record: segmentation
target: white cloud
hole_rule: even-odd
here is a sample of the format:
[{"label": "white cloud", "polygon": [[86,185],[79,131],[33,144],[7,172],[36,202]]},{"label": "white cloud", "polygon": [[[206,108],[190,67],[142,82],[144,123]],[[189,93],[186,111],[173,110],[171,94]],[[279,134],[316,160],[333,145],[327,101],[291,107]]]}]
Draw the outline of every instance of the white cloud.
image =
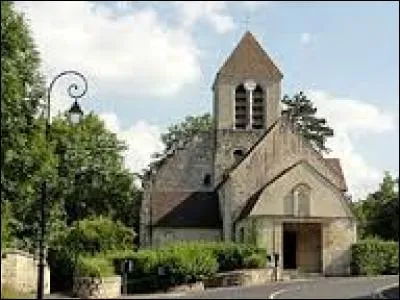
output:
[{"label": "white cloud", "polygon": [[327,119],[329,125],[333,128],[335,133],[334,137],[328,139],[327,146],[333,151],[327,156],[336,157],[341,160],[343,171],[346,178],[349,190],[355,200],[365,197],[367,193],[374,191],[377,187],[382,178],[384,170],[379,169],[379,167],[373,166],[360,155],[354,144],[354,136],[377,134],[395,129],[395,119],[393,115],[382,111],[377,107],[371,104],[358,100],[342,98],[337,98],[330,94],[322,91],[311,90],[305,93],[313,102],[318,109],[317,114]]},{"label": "white cloud", "polygon": [[234,29],[235,27],[234,21],[227,11],[227,1],[192,1],[188,2],[184,1],[175,1],[174,3],[176,7],[181,15],[182,19],[182,24],[185,28],[189,29],[198,22],[204,19],[212,25],[218,33],[226,33]]},{"label": "white cloud", "polygon": [[179,28],[170,28],[163,24],[156,12],[151,9],[133,10],[121,16],[116,16],[110,8],[87,1],[55,2],[28,2],[16,2],[17,8],[26,13],[31,25],[34,38],[44,61],[45,73],[52,76],[64,69],[76,69],[92,78],[91,82],[98,87],[100,91],[113,91],[114,95],[119,94],[130,97],[147,96],[171,96],[183,89],[186,84],[197,83],[201,77],[201,71],[199,63],[199,52],[190,34]]},{"label": "white cloud", "polygon": [[313,40],[313,36],[309,33],[305,32],[307,33],[302,33],[301,36],[301,44],[305,45],[309,45]]},{"label": "white cloud", "polygon": [[260,8],[261,7],[269,4],[273,1],[241,1],[244,5],[245,7],[251,11],[253,11]]},{"label": "white cloud", "polygon": [[161,130],[158,126],[149,124],[145,121],[141,120],[137,122],[127,129],[122,129],[119,123],[118,118],[114,113],[106,113],[100,115],[100,118],[104,120],[106,127],[117,134],[118,138],[125,140],[128,146],[128,149],[125,153],[125,164],[131,171],[140,173],[152,160],[151,156],[153,153],[162,151],[164,146],[160,138]]}]

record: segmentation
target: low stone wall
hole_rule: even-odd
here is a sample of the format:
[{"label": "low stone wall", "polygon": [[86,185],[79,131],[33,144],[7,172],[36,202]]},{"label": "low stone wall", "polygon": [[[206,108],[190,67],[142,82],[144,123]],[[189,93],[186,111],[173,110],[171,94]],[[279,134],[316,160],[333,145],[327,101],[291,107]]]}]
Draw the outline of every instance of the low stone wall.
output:
[{"label": "low stone wall", "polygon": [[[31,254],[27,252],[15,249],[5,249],[1,254],[1,288],[5,285],[23,293],[29,293],[36,292],[37,288],[38,268],[38,260]],[[44,294],[50,294],[50,271],[48,266],[46,265],[44,269]]]},{"label": "low stone wall", "polygon": [[114,276],[110,277],[97,278],[87,277],[79,277],[74,279],[73,288],[73,295],[80,298],[85,299],[101,299],[116,298],[120,297],[121,293],[121,276]]},{"label": "low stone wall", "polygon": [[168,289],[168,293],[172,293],[189,292],[196,292],[203,291],[204,289],[204,283],[202,282],[195,282],[197,283],[186,284],[175,286]]},{"label": "low stone wall", "polygon": [[[204,280],[204,284],[206,288],[213,287],[222,287],[235,286],[239,285],[244,286],[254,285],[267,283],[275,280],[275,272],[274,268],[265,268],[263,269],[251,269],[239,270],[223,273],[219,273],[213,278]],[[278,280],[282,280],[281,272],[278,269]]]}]

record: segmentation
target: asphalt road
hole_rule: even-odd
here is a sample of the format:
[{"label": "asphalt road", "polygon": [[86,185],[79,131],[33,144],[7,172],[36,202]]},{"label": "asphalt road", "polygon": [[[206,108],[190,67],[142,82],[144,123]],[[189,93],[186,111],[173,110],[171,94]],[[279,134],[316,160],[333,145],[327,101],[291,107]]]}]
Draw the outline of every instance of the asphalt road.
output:
[{"label": "asphalt road", "polygon": [[[147,298],[168,299],[259,299],[373,299],[376,291],[389,286],[393,287],[394,284],[399,284],[399,276],[383,276],[381,277],[321,278],[304,281],[290,281],[257,286],[207,289],[202,292],[183,295],[160,294],[156,295],[126,296],[120,297],[124,299],[143,299]],[[398,298],[398,294],[391,292],[396,297],[392,299]]]}]

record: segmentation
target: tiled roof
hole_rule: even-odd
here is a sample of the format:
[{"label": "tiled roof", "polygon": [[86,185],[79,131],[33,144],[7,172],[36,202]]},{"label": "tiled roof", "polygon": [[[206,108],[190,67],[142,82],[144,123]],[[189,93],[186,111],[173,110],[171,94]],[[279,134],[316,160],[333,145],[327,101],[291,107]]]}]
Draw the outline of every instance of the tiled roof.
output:
[{"label": "tiled roof", "polygon": [[261,46],[250,32],[247,31],[229,57],[219,71],[217,76],[230,75],[238,75],[242,77],[263,76],[270,78],[282,78],[283,76],[281,72]]},{"label": "tiled roof", "polygon": [[151,205],[152,209],[152,225],[166,227],[181,227],[204,228],[222,228],[222,223],[220,215],[218,196],[216,192],[190,192],[178,191],[174,192],[170,191],[168,192],[156,192],[152,193]]}]

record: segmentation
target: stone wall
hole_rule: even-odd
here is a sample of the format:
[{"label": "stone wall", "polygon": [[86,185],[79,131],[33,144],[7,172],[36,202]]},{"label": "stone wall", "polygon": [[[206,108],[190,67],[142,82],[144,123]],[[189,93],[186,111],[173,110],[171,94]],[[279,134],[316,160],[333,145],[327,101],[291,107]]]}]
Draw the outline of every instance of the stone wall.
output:
[{"label": "stone wall", "polygon": [[[322,176],[339,190],[346,189],[340,175],[331,166],[327,164],[323,157],[313,149],[309,144],[288,122],[285,117],[282,117],[265,137],[260,141],[249,155],[229,174],[229,178],[219,190],[220,201],[223,203],[225,198],[230,200],[224,206],[224,216],[230,215],[231,220],[237,219],[248,199],[268,182],[279,175],[283,171],[290,168],[303,161],[308,163]],[[224,224],[224,229],[226,231],[232,230],[226,226],[231,227],[232,225]],[[225,232],[224,237],[230,237],[229,232]]]},{"label": "stone wall", "polygon": [[351,245],[356,242],[356,224],[354,220],[348,219],[336,219],[323,225],[323,271],[325,275],[339,276],[350,275],[351,251]]},{"label": "stone wall", "polygon": [[[241,286],[246,286],[264,284],[275,280],[275,268],[264,268],[262,269],[250,269],[231,271],[232,272],[219,273],[213,278],[205,280],[204,284],[206,288],[216,287]],[[278,274],[277,279],[282,281],[282,273],[278,268]]]},{"label": "stone wall", "polygon": [[[29,293],[37,291],[38,265],[38,260],[33,255],[23,251],[12,249],[5,249],[1,256],[1,286],[7,285],[19,291]],[[48,266],[46,265],[44,269],[44,294],[50,294],[50,271]]]},{"label": "stone wall", "polygon": [[[150,234],[150,208],[151,200],[158,192],[196,192],[194,191],[203,192],[212,191],[214,182],[214,166],[213,162],[214,156],[214,136],[213,132],[201,133],[179,149],[167,156],[161,166],[157,169],[155,174],[148,181],[144,182],[144,191],[140,214],[140,247],[146,247],[151,245]],[[211,176],[211,185],[204,185],[204,178],[207,174]]]},{"label": "stone wall", "polygon": [[344,199],[343,194],[338,189],[328,182],[314,169],[305,162],[297,165],[281,177],[269,185],[261,194],[256,204],[249,215],[274,215],[281,216],[285,215],[299,216],[294,214],[293,208],[290,212],[287,208],[293,201],[293,189],[300,184],[304,184],[310,187],[309,202],[309,209],[306,213],[301,215],[301,217],[350,217],[351,213]]},{"label": "stone wall", "polygon": [[212,229],[190,228],[169,228],[153,227],[153,238],[152,245],[157,247],[169,243],[181,241],[201,241],[199,240],[208,241],[221,241],[221,230],[217,229]]},{"label": "stone wall", "polygon": [[95,298],[100,299],[104,299],[117,298],[121,296],[121,276],[114,276],[110,277],[97,278],[85,277],[79,277],[74,279],[73,288],[73,294],[78,297],[82,299],[93,299]]},{"label": "stone wall", "polygon": [[[266,249],[268,254],[276,252],[280,254],[279,267],[283,267],[283,229],[291,226],[299,232],[298,239],[298,264],[302,271],[309,272],[317,272],[320,267],[323,274],[329,276],[344,276],[350,274],[351,252],[351,245],[356,242],[356,221],[350,218],[332,218],[328,219],[324,218],[299,218],[292,218],[261,216],[252,216],[237,223],[235,234],[238,241],[239,237],[240,228],[244,227],[245,237],[246,241],[253,242],[251,236],[255,235],[255,244]],[[320,226],[321,230],[316,228]]]},{"label": "stone wall", "polygon": [[184,284],[179,285],[168,288],[167,292],[170,293],[180,293],[199,292],[204,291],[204,283],[200,281],[199,282]]},{"label": "stone wall", "polygon": [[222,178],[222,174],[227,170],[232,167],[235,162],[233,152],[238,149],[242,150],[244,154],[258,141],[264,131],[248,131],[244,130],[222,129],[218,129],[216,134],[215,163],[214,167],[215,169],[215,181],[217,185]]},{"label": "stone wall", "polygon": [[[234,77],[219,77],[214,86],[214,99],[213,103],[214,105],[213,109],[216,122],[217,129],[234,129],[235,101],[235,90],[237,86],[244,83],[249,78],[245,77],[241,74],[238,74]],[[253,79],[261,86],[264,91],[266,96],[264,108],[265,122],[265,129],[278,118],[280,114],[280,105],[279,107],[281,90],[280,79],[266,79],[265,76],[252,76]]]}]

